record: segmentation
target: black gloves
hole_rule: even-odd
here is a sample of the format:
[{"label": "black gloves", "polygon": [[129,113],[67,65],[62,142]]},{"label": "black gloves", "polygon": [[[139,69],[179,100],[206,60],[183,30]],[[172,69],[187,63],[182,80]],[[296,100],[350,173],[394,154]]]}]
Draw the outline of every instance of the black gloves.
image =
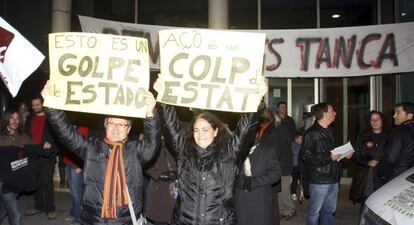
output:
[{"label": "black gloves", "polygon": [[252,189],[252,177],[243,175],[242,174],[239,178],[238,185],[239,188],[243,190],[248,191],[250,192]]},{"label": "black gloves", "polygon": [[166,182],[170,182],[175,180],[179,177],[177,177],[177,173],[174,171],[166,171],[162,173],[161,173],[158,178],[158,180],[164,181]]}]

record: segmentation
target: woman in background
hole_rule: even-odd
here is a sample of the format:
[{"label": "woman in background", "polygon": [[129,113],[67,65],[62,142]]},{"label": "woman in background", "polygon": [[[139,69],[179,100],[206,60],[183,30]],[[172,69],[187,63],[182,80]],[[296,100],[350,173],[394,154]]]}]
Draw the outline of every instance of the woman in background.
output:
[{"label": "woman in background", "polygon": [[272,185],[278,182],[281,177],[281,173],[279,159],[277,155],[277,144],[274,139],[277,134],[272,113],[267,109],[263,109],[263,121],[257,133],[253,144],[250,149],[249,155],[245,160],[236,179],[235,190],[235,205],[238,225],[250,225],[254,224],[267,225],[275,225],[274,211],[274,207],[272,203],[272,198],[273,192]]},{"label": "woman in background", "polygon": [[[365,171],[371,168],[376,168],[382,153],[383,148],[387,140],[388,134],[388,127],[385,120],[384,113],[374,110],[369,113],[369,117],[367,125],[367,130],[357,137],[357,141],[355,146],[356,152],[353,157],[354,162],[358,165],[358,169],[357,173]],[[361,202],[361,210],[363,206],[370,193],[361,193],[363,199],[353,199],[353,201]],[[376,186],[376,169],[374,169],[372,179],[367,181],[371,185]]]}]

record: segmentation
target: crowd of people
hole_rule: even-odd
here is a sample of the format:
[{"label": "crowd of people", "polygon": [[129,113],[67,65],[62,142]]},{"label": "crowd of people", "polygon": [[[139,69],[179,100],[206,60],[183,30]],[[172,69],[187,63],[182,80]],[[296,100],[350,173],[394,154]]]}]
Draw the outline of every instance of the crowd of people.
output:
[{"label": "crowd of people", "polygon": [[[57,158],[61,151],[72,199],[71,208],[66,218],[73,224],[133,224],[132,221],[144,217],[154,225],[212,224],[239,225],[250,224],[273,225],[296,216],[296,205],[308,198],[307,225],[333,224],[342,170],[342,160],[352,160],[358,167],[357,175],[371,171],[370,184],[372,188],[350,196],[353,201],[363,204],[373,191],[414,165],[414,104],[409,102],[398,103],[395,108],[394,128],[389,127],[382,112],[372,110],[368,116],[366,129],[359,135],[354,145],[355,153],[344,155],[330,153],[336,146],[330,126],[335,121],[336,113],[333,105],[325,102],[312,105],[311,113],[314,122],[306,129],[297,129],[294,120],[287,115],[287,102],[279,102],[274,113],[262,102],[254,113],[242,113],[235,129],[231,131],[213,112],[204,111],[194,116],[187,129],[185,121],[180,121],[174,106],[156,102],[151,92],[145,95],[146,117],[143,121],[143,132],[140,138],[130,135],[133,123],[130,118],[108,115],[103,124],[103,135],[92,135],[87,127],[72,123],[64,111],[43,107],[43,100],[40,96],[32,99],[31,104],[32,113],[28,114],[26,104],[21,104],[17,110],[10,109],[2,119],[0,134],[0,145],[2,149],[26,150],[31,146],[37,146],[43,154],[38,154],[28,163],[36,164],[36,181],[31,189],[23,190],[33,194],[33,208],[22,213],[28,216],[44,213],[49,220],[56,220],[53,177]],[[0,182],[0,220],[7,216],[10,225],[21,225],[22,221],[17,199],[20,192],[7,182],[3,173]],[[41,95],[49,94],[47,84]],[[22,160],[20,152],[13,160]],[[353,185],[358,189],[355,175]]]}]

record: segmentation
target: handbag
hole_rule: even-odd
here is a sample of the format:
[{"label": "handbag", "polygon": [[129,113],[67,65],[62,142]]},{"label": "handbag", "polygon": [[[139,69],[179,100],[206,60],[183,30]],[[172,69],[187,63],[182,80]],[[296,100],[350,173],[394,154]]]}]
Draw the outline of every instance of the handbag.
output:
[{"label": "handbag", "polygon": [[354,202],[355,203],[360,203],[364,201],[374,190],[375,169],[374,167],[370,167],[368,168],[359,168],[353,177],[350,189],[349,196],[350,200]]}]

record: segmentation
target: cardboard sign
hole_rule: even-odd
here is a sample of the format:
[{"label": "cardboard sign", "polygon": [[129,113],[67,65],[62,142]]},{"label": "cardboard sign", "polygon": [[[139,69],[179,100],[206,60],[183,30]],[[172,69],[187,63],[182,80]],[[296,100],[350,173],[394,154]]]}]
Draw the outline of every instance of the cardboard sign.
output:
[{"label": "cardboard sign", "polygon": [[262,96],[257,90],[265,83],[262,74],[265,35],[258,33],[237,32],[197,29],[173,29],[159,31],[160,43],[160,53],[162,88],[157,95],[157,101],[169,104],[195,108],[237,112],[255,112]]},{"label": "cardboard sign", "polygon": [[46,97],[43,105],[53,108],[73,111],[145,118],[146,107],[144,101],[144,96],[149,87],[149,67],[148,44],[146,39],[134,37],[86,33],[55,33],[49,35],[50,69],[50,81],[51,95]]}]

